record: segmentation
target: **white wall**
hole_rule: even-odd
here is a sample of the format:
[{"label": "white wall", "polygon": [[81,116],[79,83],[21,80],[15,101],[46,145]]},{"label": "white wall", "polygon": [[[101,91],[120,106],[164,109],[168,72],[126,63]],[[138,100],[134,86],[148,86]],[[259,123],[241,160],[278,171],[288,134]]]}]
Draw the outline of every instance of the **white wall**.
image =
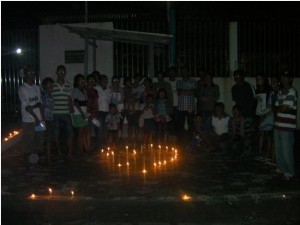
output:
[{"label": "white wall", "polygon": [[[64,59],[66,50],[85,50],[85,40],[78,35],[70,32],[65,28],[60,25],[41,25],[39,28],[40,50],[40,74],[41,80],[48,76],[56,79],[56,69],[58,65],[65,65],[67,70],[67,80],[73,83],[73,79],[76,74],[80,73],[84,74],[84,63],[79,63],[65,64]],[[96,55],[96,68],[101,74],[105,74],[109,77],[112,77],[113,73],[113,42],[109,41],[96,41],[97,46]],[[108,22],[106,23],[99,23],[79,24],[73,24],[71,25],[87,26],[95,28],[103,28],[112,29],[114,23]],[[89,54],[88,73],[91,73],[93,70],[93,47],[89,44]]]}]

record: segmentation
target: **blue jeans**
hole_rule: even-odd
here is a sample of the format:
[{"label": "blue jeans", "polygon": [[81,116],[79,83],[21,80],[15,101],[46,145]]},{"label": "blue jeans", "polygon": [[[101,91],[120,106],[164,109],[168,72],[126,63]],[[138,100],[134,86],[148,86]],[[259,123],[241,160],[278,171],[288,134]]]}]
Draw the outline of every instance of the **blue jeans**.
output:
[{"label": "blue jeans", "polygon": [[276,156],[276,163],[278,168],[285,173],[288,173],[293,176],[295,175],[294,164],[294,132],[289,131],[285,131],[274,129],[275,152]]}]

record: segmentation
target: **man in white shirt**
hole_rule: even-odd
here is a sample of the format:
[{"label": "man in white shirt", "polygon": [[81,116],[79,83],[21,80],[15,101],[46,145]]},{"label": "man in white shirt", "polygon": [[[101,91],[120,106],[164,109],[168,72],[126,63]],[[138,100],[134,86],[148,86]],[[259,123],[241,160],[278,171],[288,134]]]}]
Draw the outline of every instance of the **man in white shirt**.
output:
[{"label": "man in white shirt", "polygon": [[98,84],[94,87],[97,91],[99,96],[98,101],[98,117],[101,124],[98,131],[96,135],[96,143],[98,147],[105,145],[106,130],[105,127],[105,119],[107,115],[109,112],[109,106],[111,102],[112,98],[112,92],[108,87],[108,79],[106,75],[100,75],[100,79]]},{"label": "man in white shirt", "polygon": [[42,104],[40,88],[35,84],[35,72],[33,66],[26,66],[23,70],[23,76],[24,83],[19,87],[18,92],[21,104],[22,118],[22,146],[26,157],[28,157],[29,162],[35,164],[38,159],[37,154],[43,150],[44,134],[43,130],[44,123],[41,129],[37,130],[36,127],[40,126],[43,120],[42,111]]}]

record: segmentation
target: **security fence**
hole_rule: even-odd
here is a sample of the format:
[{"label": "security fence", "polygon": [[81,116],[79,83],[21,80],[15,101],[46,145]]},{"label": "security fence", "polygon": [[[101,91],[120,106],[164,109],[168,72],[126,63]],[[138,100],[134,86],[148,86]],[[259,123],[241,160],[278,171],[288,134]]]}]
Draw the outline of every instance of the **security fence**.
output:
[{"label": "security fence", "polygon": [[[290,22],[266,21],[262,22],[256,21],[240,21],[238,24],[237,36],[238,44],[238,63],[237,67],[245,70],[247,76],[254,76],[258,73],[262,72],[270,75],[276,75],[283,69],[288,69],[298,77],[300,76],[300,27],[298,23],[294,22]],[[221,77],[229,77],[229,21],[181,19],[177,18],[175,29],[175,58],[177,67],[186,66],[189,70],[192,77],[199,77],[201,70],[211,71],[215,75]],[[19,107],[18,105],[17,88],[23,82],[18,73],[20,68],[27,64],[31,64],[35,66],[38,72],[39,62],[39,39],[37,30],[28,30],[26,31],[2,32],[2,39],[1,98],[2,114],[16,113]],[[122,43],[114,43],[114,74],[122,76],[133,76],[137,73],[148,74],[149,67],[148,63],[149,51],[147,46]],[[128,30],[159,33],[169,33],[169,26],[165,18],[160,22],[158,18],[152,19],[134,20],[136,19],[124,20],[121,16],[119,20],[114,21],[114,28]],[[154,71],[167,71],[169,64],[169,49],[165,47],[157,46],[154,49]],[[19,46],[23,48],[23,54],[18,55],[13,51]],[[37,84],[39,79],[37,76]]]}]

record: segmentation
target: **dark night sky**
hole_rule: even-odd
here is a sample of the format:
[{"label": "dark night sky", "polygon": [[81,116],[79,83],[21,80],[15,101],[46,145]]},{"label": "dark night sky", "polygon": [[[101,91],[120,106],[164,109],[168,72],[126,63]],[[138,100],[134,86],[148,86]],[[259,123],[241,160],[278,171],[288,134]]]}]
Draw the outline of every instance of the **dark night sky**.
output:
[{"label": "dark night sky", "polygon": [[[198,14],[212,16],[220,16],[232,18],[242,16],[250,16],[254,17],[269,16],[273,18],[299,19],[299,2],[275,1],[270,1],[266,2],[260,1],[249,2],[241,1],[225,2],[195,1],[191,2],[183,1],[172,2],[177,12]],[[84,15],[84,1],[33,1],[29,2],[25,1],[20,2],[16,1],[1,1],[1,24],[2,30],[26,28],[37,28],[42,22],[41,17],[48,15]],[[99,13],[112,11],[117,12],[139,11],[158,12],[166,13],[167,1],[149,1],[145,2],[135,1],[90,1],[88,4],[88,10],[90,15]]]}]

